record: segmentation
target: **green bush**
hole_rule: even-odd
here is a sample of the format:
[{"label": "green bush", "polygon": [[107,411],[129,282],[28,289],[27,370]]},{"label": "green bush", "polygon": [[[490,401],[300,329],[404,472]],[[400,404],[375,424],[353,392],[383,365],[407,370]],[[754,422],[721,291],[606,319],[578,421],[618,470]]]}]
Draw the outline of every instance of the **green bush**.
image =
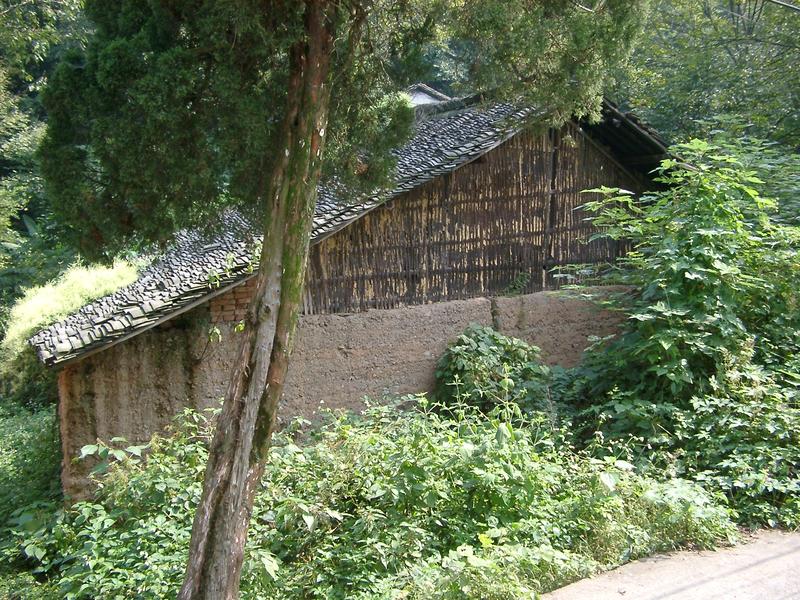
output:
[{"label": "green bush", "polygon": [[[485,328],[472,326],[446,351],[437,369],[437,393],[443,402],[461,400],[486,410],[498,402],[514,401],[525,409],[547,410],[568,417],[577,427],[578,439],[598,456],[622,454],[658,478],[687,477],[725,494],[742,523],[798,527],[800,518],[800,229],[771,222],[775,204],[760,196],[757,172],[776,174],[786,167],[762,144],[726,147],[739,153],[742,159],[706,142],[697,141],[674,148],[683,161],[666,160],[660,169],[663,189],[639,199],[619,190],[600,189],[604,199],[586,204],[603,236],[627,240],[632,250],[606,278],[629,285],[636,291],[615,297],[630,316],[619,337],[591,348],[578,369],[549,371],[536,362],[536,349]],[[787,208],[786,185],[781,187],[783,208]],[[796,181],[796,175],[778,181]]]},{"label": "green bush", "polygon": [[[6,230],[9,238],[0,243],[0,328],[5,329],[11,308],[24,294],[27,289],[45,284],[54,279],[76,261],[75,251],[64,246],[62,232],[48,213],[42,214],[41,200],[28,204],[28,211],[22,213],[21,222],[25,231],[17,232],[12,229]],[[14,197],[20,191],[17,185],[26,177],[18,177],[4,178],[0,184],[0,206],[4,193],[10,193]],[[34,178],[26,181],[36,186],[40,182]],[[38,214],[38,220],[34,221],[30,213]]]},{"label": "green bush", "polygon": [[[688,477],[725,492],[744,523],[800,526],[800,409],[797,402],[800,301],[800,237],[794,228],[770,223],[771,202],[757,193],[762,182],[736,158],[705,142],[694,141],[673,149],[683,159],[663,161],[660,179],[665,188],[636,201],[629,194],[603,188],[605,199],[586,205],[598,213],[594,223],[604,230],[601,235],[628,240],[633,249],[620,266],[620,275],[639,292],[627,296],[629,318],[619,338],[609,346],[586,357],[575,384],[582,411],[577,421],[587,438],[599,431],[608,450],[621,441],[631,450],[636,461],[668,475]],[[747,156],[751,166],[755,153]]]},{"label": "green bush", "polygon": [[[726,513],[699,487],[682,481],[659,483],[636,474],[629,464],[612,459],[596,460],[560,445],[546,433],[551,429],[544,416],[508,423],[503,405],[487,416],[465,406],[456,411],[432,412],[423,399],[420,410],[402,412],[392,407],[371,408],[364,417],[340,417],[298,446],[287,432],[277,438],[252,517],[242,584],[242,598],[522,598],[655,551],[687,545],[706,547],[730,540],[736,532]],[[108,473],[100,477],[97,497],[41,521],[38,515],[18,514],[13,547],[5,549],[8,560],[24,554],[69,598],[112,597],[167,597],[174,594],[183,574],[193,509],[198,501],[206,459],[207,425],[197,414],[190,413],[173,437],[154,439],[143,462],[140,447],[110,451],[92,446],[86,453],[103,453],[113,463]]]},{"label": "green bush", "polygon": [[63,600],[57,589],[48,583],[43,583],[39,581],[29,573],[6,573],[0,570],[0,598],[4,600]]},{"label": "green bush", "polygon": [[11,515],[18,511],[30,513],[41,510],[50,519],[60,497],[59,473],[60,455],[55,417],[52,407],[34,412],[18,407],[0,407],[0,552],[7,552],[10,544],[12,551],[11,560],[0,566],[0,598],[7,600],[55,600],[60,597],[52,586],[38,582],[30,573],[18,571],[25,568],[24,560],[16,550],[16,546],[6,531]]},{"label": "green bush", "polygon": [[20,408],[0,407],[0,527],[6,523],[12,512],[22,507],[38,502],[44,502],[56,499],[60,496],[59,468],[61,455],[54,409],[48,408],[33,412]]},{"label": "green bush", "polygon": [[56,405],[57,401],[57,371],[40,362],[32,347],[26,347],[18,354],[9,360],[0,359],[0,401],[7,405],[22,407],[32,411],[36,411],[44,407]]},{"label": "green bush", "polygon": [[539,349],[521,340],[503,335],[488,327],[472,324],[447,349],[437,364],[435,398],[444,405],[462,402],[488,412],[497,405],[513,402],[528,411],[535,410],[553,413],[553,408],[548,401],[548,383],[551,369],[539,362]]}]

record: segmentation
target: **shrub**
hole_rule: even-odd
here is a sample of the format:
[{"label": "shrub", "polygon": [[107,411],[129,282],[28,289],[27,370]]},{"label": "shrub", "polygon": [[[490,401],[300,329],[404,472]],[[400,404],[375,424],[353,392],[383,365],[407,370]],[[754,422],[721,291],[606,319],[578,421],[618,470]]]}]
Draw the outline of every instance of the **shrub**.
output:
[{"label": "shrub", "polygon": [[6,573],[0,571],[0,597],[4,600],[63,600],[56,588],[49,584],[40,582],[28,573],[16,573],[12,572]]},{"label": "shrub", "polygon": [[[298,446],[287,432],[277,438],[252,517],[242,584],[242,598],[516,598],[542,591],[651,552],[690,544],[705,548],[730,539],[736,533],[727,515],[703,489],[685,482],[658,483],[635,474],[630,465],[613,459],[597,460],[557,445],[542,426],[543,417],[519,420],[514,426],[502,417],[504,406],[487,416],[465,406],[455,412],[431,412],[423,399],[421,409],[403,413],[392,407],[373,408],[363,417],[340,417]],[[19,525],[14,531],[17,552],[28,553],[67,598],[110,597],[164,597],[174,594],[182,576],[193,509],[200,495],[208,435],[205,420],[191,412],[173,437],[153,440],[146,461],[139,460],[140,448],[107,453],[114,464],[100,480],[96,500],[77,504],[34,530]]]},{"label": "shrub", "polygon": [[462,402],[488,412],[497,405],[512,402],[529,411],[536,410],[554,413],[548,401],[547,383],[550,377],[550,369],[539,362],[539,349],[519,339],[502,335],[489,327],[472,324],[447,348],[437,364],[435,398],[444,405]]},{"label": "shrub", "polygon": [[635,202],[629,194],[603,188],[605,199],[586,205],[597,212],[595,223],[605,231],[600,235],[629,240],[633,250],[619,266],[624,279],[639,289],[626,309],[630,316],[619,338],[604,350],[588,354],[576,384],[583,411],[578,421],[587,437],[598,431],[606,442],[624,441],[638,461],[674,475],[688,477],[725,492],[744,522],[797,527],[800,523],[797,500],[800,495],[800,419],[796,391],[799,377],[789,361],[798,353],[800,269],[797,232],[793,228],[772,224],[768,216],[773,204],[758,194],[759,179],[734,157],[705,142],[695,141],[674,148],[684,162],[668,160],[662,163],[660,180],[666,187]]},{"label": "shrub", "polygon": [[[31,412],[19,407],[0,407],[0,553],[6,551],[6,545],[14,542],[8,539],[6,532],[10,516],[17,511],[30,512],[42,509],[49,520],[60,494],[59,477],[60,451],[55,420],[52,408]],[[11,600],[54,600],[61,598],[54,587],[39,582],[29,573],[17,571],[22,566],[13,544],[12,560],[0,567],[0,598]]]},{"label": "shrub", "polygon": [[60,493],[59,469],[61,456],[54,410],[48,408],[33,412],[20,408],[0,407],[0,527],[4,526],[12,512],[20,508],[34,503],[56,499]]}]

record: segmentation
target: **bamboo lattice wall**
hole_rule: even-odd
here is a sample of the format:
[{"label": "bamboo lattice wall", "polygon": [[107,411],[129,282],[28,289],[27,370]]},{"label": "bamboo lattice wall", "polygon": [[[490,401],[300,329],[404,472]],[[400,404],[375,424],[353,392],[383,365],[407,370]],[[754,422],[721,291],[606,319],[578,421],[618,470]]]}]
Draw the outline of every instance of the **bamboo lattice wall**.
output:
[{"label": "bamboo lattice wall", "polygon": [[523,132],[475,161],[386,203],[311,248],[305,313],[337,313],[466,298],[500,293],[516,282],[528,280],[520,291],[524,293],[557,288],[561,280],[553,275],[552,268],[565,264],[609,262],[622,250],[609,240],[584,243],[594,230],[579,207],[590,198],[580,191],[606,184],[641,192],[641,183],[583,133],[575,124],[568,124],[558,131]]}]

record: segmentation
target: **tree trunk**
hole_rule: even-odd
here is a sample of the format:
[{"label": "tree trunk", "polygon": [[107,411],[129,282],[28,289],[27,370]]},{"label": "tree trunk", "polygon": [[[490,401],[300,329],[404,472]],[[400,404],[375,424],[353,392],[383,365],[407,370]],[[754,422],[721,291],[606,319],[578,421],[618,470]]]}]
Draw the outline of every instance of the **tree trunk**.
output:
[{"label": "tree trunk", "polygon": [[301,302],[330,93],[329,77],[335,25],[335,8],[329,0],[305,0],[305,36],[292,48],[286,110],[280,148],[264,198],[264,234],[258,274],[257,290],[249,309],[241,347],[234,367],[210,450],[203,491],[194,519],[185,579],[178,596],[179,600],[233,600],[237,598],[247,532],[254,499],[262,475],[284,382]]}]

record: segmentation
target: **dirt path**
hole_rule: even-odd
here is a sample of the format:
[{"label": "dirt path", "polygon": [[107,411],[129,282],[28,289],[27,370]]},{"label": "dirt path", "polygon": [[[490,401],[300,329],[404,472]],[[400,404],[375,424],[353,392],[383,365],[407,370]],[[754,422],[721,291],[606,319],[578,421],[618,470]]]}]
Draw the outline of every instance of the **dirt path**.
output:
[{"label": "dirt path", "polygon": [[764,530],[757,533],[742,545],[713,552],[678,552],[655,556],[634,562],[593,578],[580,581],[543,596],[543,600],[800,600],[800,532],[790,533]]}]

